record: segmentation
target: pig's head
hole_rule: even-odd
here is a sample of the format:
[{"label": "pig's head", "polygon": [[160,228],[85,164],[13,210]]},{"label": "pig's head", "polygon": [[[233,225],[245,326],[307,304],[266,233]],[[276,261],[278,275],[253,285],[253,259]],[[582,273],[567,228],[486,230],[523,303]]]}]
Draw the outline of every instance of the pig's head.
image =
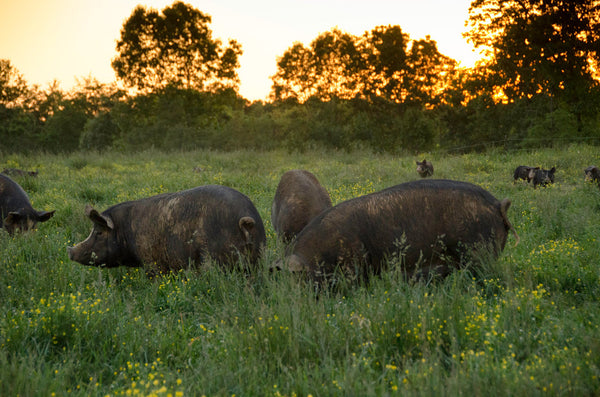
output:
[{"label": "pig's head", "polygon": [[300,256],[296,254],[291,254],[284,259],[277,260],[270,269],[271,272],[276,271],[287,271],[293,273],[299,273],[306,272],[310,270],[310,268],[305,260]]},{"label": "pig's head", "polygon": [[548,172],[547,174],[548,178],[551,183],[554,183],[555,178],[554,177],[556,171],[556,167],[552,167]]},{"label": "pig's head", "polygon": [[527,178],[528,182],[529,181],[533,180],[537,171],[541,169],[540,168],[539,166],[537,167],[530,167],[529,170]]},{"label": "pig's head", "polygon": [[93,223],[93,228],[88,238],[72,247],[68,247],[68,253],[69,259],[85,265],[114,267],[120,265],[119,260],[119,246],[114,223],[109,215],[101,214],[96,210],[88,205],[84,211]]},{"label": "pig's head", "polygon": [[35,229],[38,222],[44,222],[48,220],[53,216],[55,211],[43,211],[27,210],[23,208],[18,210],[9,212],[7,216],[3,221],[3,226],[8,233],[12,235],[14,233],[18,231],[26,231]]},{"label": "pig's head", "polygon": [[429,164],[425,158],[422,162],[416,161],[417,167],[416,171],[421,177],[425,177],[431,175],[432,173],[431,167],[431,163],[430,162]]},{"label": "pig's head", "polygon": [[595,181],[599,181],[600,183],[600,168],[599,168],[595,166],[589,166],[584,170],[585,176],[585,181],[588,182]]}]

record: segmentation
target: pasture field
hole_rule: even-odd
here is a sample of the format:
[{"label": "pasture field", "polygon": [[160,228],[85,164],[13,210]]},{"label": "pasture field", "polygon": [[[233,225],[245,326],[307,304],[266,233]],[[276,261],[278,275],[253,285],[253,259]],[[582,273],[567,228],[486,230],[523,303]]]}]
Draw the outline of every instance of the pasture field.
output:
[{"label": "pasture field", "polygon": [[[34,232],[12,237],[0,230],[0,396],[134,396],[227,396],[536,395],[600,395],[600,189],[583,181],[583,168],[600,162],[598,147],[575,145],[560,148],[516,152],[492,151],[475,155],[423,153],[401,157],[385,154],[312,151],[302,153],[243,151],[225,153],[209,151],[166,153],[157,152],[54,155],[0,155],[0,168],[38,169],[39,177],[17,177],[36,209],[56,210],[55,216]],[[283,245],[277,242],[270,221],[270,206],[280,177],[287,169],[302,168],[315,173],[335,203],[417,178],[415,160],[432,160],[436,177],[468,181],[484,187],[498,198],[510,197],[512,204],[508,214],[521,239],[517,247],[511,234],[501,258],[478,267],[457,271],[443,281],[429,283],[404,280],[397,264],[365,285],[340,279],[334,288],[321,291],[289,274],[268,272],[269,265],[283,255]],[[119,202],[206,184],[224,184],[250,196],[265,222],[268,242],[258,274],[246,275],[209,266],[151,279],[140,269],[84,267],[67,259],[66,248],[87,237],[92,224],[83,214],[87,202],[102,210]],[[517,165],[557,166],[556,184],[536,190],[522,182],[513,184],[512,173]]]}]

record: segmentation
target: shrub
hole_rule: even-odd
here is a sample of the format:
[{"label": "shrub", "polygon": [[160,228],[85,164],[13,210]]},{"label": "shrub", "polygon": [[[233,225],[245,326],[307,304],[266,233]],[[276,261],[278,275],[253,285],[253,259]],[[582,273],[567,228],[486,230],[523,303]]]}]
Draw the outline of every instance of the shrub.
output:
[{"label": "shrub", "polygon": [[80,139],[79,146],[81,149],[90,150],[102,151],[108,148],[112,147],[114,139],[120,135],[120,127],[114,122],[110,113],[103,113],[95,118],[87,121]]}]

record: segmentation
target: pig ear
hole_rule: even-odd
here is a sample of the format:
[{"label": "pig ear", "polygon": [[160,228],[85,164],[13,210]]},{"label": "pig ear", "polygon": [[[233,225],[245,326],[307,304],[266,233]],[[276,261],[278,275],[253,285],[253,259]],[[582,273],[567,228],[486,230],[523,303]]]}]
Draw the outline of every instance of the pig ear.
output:
[{"label": "pig ear", "polygon": [[54,210],[52,211],[38,211],[37,214],[37,218],[38,222],[44,222],[50,219],[54,215],[55,211]]},{"label": "pig ear", "polygon": [[241,218],[240,217],[239,224],[240,229],[244,235],[246,242],[250,242],[251,238],[250,233],[253,228],[254,228],[255,224],[255,220],[251,217],[246,216]]},{"label": "pig ear", "polygon": [[86,215],[96,224],[103,227],[110,229],[114,229],[114,224],[111,218],[105,215],[100,214],[100,213],[88,204],[85,210]]}]

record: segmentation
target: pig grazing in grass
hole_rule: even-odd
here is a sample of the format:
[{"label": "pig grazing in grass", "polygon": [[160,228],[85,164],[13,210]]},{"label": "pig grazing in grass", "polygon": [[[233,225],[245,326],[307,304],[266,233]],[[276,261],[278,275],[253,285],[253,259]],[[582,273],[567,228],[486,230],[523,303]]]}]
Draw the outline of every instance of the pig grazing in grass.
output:
[{"label": "pig grazing in grass", "polygon": [[432,176],[434,171],[433,164],[425,159],[422,162],[416,161],[417,167],[417,173],[423,178],[427,177]]},{"label": "pig grazing in grass", "polygon": [[315,218],[298,234],[281,266],[293,272],[305,272],[318,282],[338,270],[361,277],[379,273],[390,258],[397,257],[406,276],[444,276],[470,260],[478,261],[477,250],[490,251],[496,258],[504,248],[509,230],[518,238],[507,217],[510,200],[506,199],[500,201],[482,188],[469,183],[447,180],[420,180],[397,185],[380,191],[343,202],[323,212]]},{"label": "pig grazing in grass", "polygon": [[550,170],[542,169],[538,167],[531,170],[529,176],[533,183],[533,188],[537,188],[538,185],[544,187],[548,184],[554,183],[554,178],[556,167],[552,167]]},{"label": "pig grazing in grass", "polygon": [[533,174],[531,174],[532,170],[536,170],[540,168],[538,167],[533,167],[521,165],[515,169],[513,176],[515,184],[519,179],[526,180],[528,183],[532,181],[531,180],[533,176]]},{"label": "pig grazing in grass", "polygon": [[283,241],[288,242],[302,230],[310,220],[319,214],[324,210],[332,206],[332,202],[328,193],[313,174],[304,170],[291,170],[284,173],[277,188],[271,210],[271,219],[275,232],[281,237]]},{"label": "pig grazing in grass", "polygon": [[35,177],[38,175],[38,171],[28,171],[19,169],[11,168],[5,168],[1,173],[5,175],[12,176],[21,177],[28,176]]},{"label": "pig grazing in grass", "polygon": [[33,208],[27,195],[21,186],[7,176],[0,174],[0,228],[4,228],[9,234],[13,234],[16,230],[25,231],[30,230],[35,228],[38,222],[45,222],[54,215],[54,211],[38,211]]},{"label": "pig grazing in grass", "polygon": [[585,181],[588,182],[593,182],[597,183],[599,188],[600,188],[600,169],[596,166],[588,166],[584,171],[585,177]]},{"label": "pig grazing in grass", "polygon": [[209,257],[222,264],[234,265],[241,256],[251,264],[256,264],[266,241],[265,231],[261,217],[248,197],[231,188],[217,185],[208,185],[173,193],[168,193],[115,205],[100,213],[90,206],[86,207],[86,214],[94,224],[90,237],[67,250],[70,259],[85,265],[113,267],[118,266],[145,266],[149,272],[158,271],[162,272],[179,270],[188,267],[190,263],[201,264]]}]

